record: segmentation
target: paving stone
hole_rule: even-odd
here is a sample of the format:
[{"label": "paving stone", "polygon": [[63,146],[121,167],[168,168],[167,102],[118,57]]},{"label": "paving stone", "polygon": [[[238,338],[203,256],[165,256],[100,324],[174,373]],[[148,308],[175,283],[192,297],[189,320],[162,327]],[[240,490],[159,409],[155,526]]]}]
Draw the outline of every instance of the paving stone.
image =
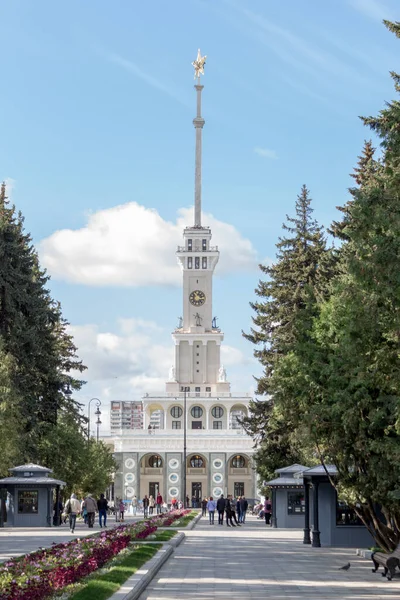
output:
[{"label": "paving stone", "polygon": [[[400,578],[390,583],[378,573],[371,573],[371,561],[355,555],[355,549],[313,548],[302,544],[302,530],[283,530],[267,528],[263,522],[251,517],[242,528],[229,528],[216,525],[211,526],[202,518],[194,530],[186,532],[186,539],[161,569],[139,600],[226,600],[254,600],[271,598],[277,600],[397,600],[400,596]],[[339,566],[351,562],[351,569],[346,572],[338,570]]]}]

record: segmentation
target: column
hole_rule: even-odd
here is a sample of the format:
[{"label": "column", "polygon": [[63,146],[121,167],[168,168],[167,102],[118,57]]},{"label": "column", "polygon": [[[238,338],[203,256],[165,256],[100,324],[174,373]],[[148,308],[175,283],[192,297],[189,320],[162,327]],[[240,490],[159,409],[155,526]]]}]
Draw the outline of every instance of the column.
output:
[{"label": "column", "polygon": [[317,481],[313,481],[313,519],[312,542],[312,547],[321,547],[320,539],[319,522],[318,494],[319,482]]},{"label": "column", "polygon": [[310,517],[309,512],[310,508],[309,497],[309,489],[310,483],[306,480],[304,480],[304,489],[305,507],[304,532],[303,540],[303,544],[311,544],[310,531]]},{"label": "column", "polygon": [[205,405],[206,415],[206,425],[205,427],[207,431],[209,428],[209,412],[210,410],[206,403]]},{"label": "column", "polygon": [[194,381],[193,372],[194,355],[193,357],[194,350],[193,345],[193,340],[189,340],[189,345],[190,365],[190,379],[189,383],[191,383]]},{"label": "column", "polygon": [[180,344],[176,340],[175,345],[175,371],[176,381],[180,381],[181,380],[180,371]]},{"label": "column", "polygon": [[272,488],[272,508],[271,523],[271,527],[273,528],[277,528],[276,506],[276,489],[274,488]]},{"label": "column", "polygon": [[202,367],[203,371],[203,384],[204,384],[208,381],[207,374],[207,341],[203,341],[202,349],[203,351],[203,359],[202,363],[203,363]]}]

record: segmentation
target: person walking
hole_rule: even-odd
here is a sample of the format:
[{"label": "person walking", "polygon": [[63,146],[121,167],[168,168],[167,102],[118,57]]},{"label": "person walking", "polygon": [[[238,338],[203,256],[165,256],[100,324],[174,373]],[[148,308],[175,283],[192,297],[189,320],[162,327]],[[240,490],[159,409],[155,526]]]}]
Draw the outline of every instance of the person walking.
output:
[{"label": "person walking", "polygon": [[[229,527],[230,526],[240,526],[236,518],[235,509],[235,508],[233,504],[233,500],[231,495],[228,495],[226,503],[226,509],[225,507],[226,515],[226,522]],[[230,525],[228,523],[228,519],[230,523]],[[234,525],[233,521],[234,519],[235,523]]]},{"label": "person walking", "polygon": [[89,528],[93,528],[95,519],[95,515],[97,508],[97,504],[95,500],[91,494],[88,494],[87,496],[82,503],[82,507],[81,505],[82,510],[86,508],[87,514],[87,523]]},{"label": "person walking", "polygon": [[207,503],[206,507],[209,513],[209,520],[210,524],[214,525],[214,518],[216,507],[216,502],[214,501],[212,496],[211,495]]},{"label": "person walking", "polygon": [[246,518],[246,514],[248,507],[248,502],[244,495],[242,496],[240,500],[241,512],[241,523],[243,523],[244,525]]},{"label": "person walking", "polygon": [[153,515],[155,504],[155,500],[153,496],[151,494],[149,497],[149,515]]},{"label": "person walking", "polygon": [[265,521],[266,525],[270,525],[270,522],[272,510],[272,505],[268,496],[265,497],[264,505],[264,509]]},{"label": "person walking", "polygon": [[240,524],[241,522],[241,506],[240,502],[241,498],[239,495],[236,500],[236,510],[237,520]]},{"label": "person walking", "polygon": [[133,515],[136,516],[137,512],[138,504],[138,500],[136,495],[134,495],[132,499],[132,503]]},{"label": "person walking", "polygon": [[185,499],[186,503],[186,508],[189,508],[190,506],[190,500],[188,495],[187,494]]},{"label": "person walking", "polygon": [[142,500],[143,508],[144,518],[147,518],[148,516],[149,503],[149,499],[146,494]]},{"label": "person walking", "polygon": [[201,503],[202,512],[202,516],[206,516],[207,512],[207,505],[208,503],[207,498],[203,498],[202,502]]},{"label": "person walking", "polygon": [[75,494],[72,493],[70,498],[66,502],[64,509],[65,514],[67,514],[69,518],[69,525],[70,531],[73,535],[75,529],[77,516],[81,511],[81,507],[80,503]]},{"label": "person walking", "polygon": [[106,523],[107,523],[108,502],[103,493],[102,495],[101,493],[100,498],[97,502],[97,507],[99,515],[99,523],[100,527],[107,527]]},{"label": "person walking", "polygon": [[234,527],[235,525],[233,524],[232,517],[232,511],[230,499],[230,497],[228,494],[225,505],[226,524],[228,527],[232,526]]},{"label": "person walking", "polygon": [[120,519],[121,522],[124,522],[125,504],[123,500],[121,499],[119,503],[119,507]]},{"label": "person walking", "polygon": [[177,500],[174,496],[171,501],[171,511],[174,511],[177,507]]},{"label": "person walking", "polygon": [[156,500],[156,506],[157,514],[161,514],[162,512],[163,499],[161,494],[158,492]]},{"label": "person walking", "polygon": [[223,525],[225,508],[226,506],[226,500],[223,495],[222,493],[218,500],[216,505],[218,513],[218,525]]}]

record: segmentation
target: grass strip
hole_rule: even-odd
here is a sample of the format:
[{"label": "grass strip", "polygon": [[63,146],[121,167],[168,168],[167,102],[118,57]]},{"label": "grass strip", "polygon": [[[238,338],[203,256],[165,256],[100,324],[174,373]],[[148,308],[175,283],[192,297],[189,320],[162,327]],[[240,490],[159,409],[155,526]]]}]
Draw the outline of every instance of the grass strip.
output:
[{"label": "grass strip", "polygon": [[95,572],[89,579],[84,587],[74,594],[70,596],[70,600],[105,600],[115,593],[128,578],[132,575],[145,563],[153,557],[162,546],[156,543],[152,545],[149,544],[140,546],[134,550],[117,565],[111,568],[109,572],[96,576]]},{"label": "grass strip", "polygon": [[176,535],[177,535],[178,531],[168,530],[163,530],[165,531],[160,531],[155,534],[155,538],[148,541],[161,542],[166,542]]}]

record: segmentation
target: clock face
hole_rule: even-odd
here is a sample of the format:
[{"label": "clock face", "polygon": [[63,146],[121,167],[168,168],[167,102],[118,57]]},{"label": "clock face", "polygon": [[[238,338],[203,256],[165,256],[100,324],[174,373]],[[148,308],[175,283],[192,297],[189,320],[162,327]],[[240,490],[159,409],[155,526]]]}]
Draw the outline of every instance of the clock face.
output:
[{"label": "clock face", "polygon": [[205,296],[204,292],[203,292],[199,290],[195,290],[190,294],[189,299],[190,303],[195,306],[200,306],[204,304],[206,300],[206,296]]}]

